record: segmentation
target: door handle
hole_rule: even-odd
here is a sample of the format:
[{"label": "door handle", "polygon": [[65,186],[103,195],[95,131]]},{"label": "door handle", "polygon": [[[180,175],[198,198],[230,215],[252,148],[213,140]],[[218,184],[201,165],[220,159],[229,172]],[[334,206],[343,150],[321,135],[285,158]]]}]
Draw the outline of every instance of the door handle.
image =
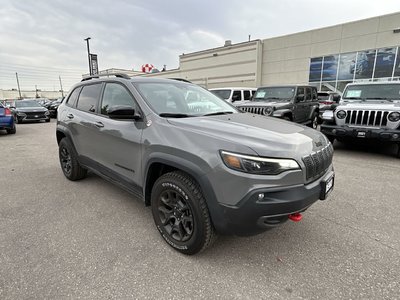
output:
[{"label": "door handle", "polygon": [[74,115],[70,113],[71,114],[67,114],[67,118],[72,119],[74,118]]},{"label": "door handle", "polygon": [[99,128],[105,127],[103,126],[105,125],[101,122],[95,122],[94,125]]}]

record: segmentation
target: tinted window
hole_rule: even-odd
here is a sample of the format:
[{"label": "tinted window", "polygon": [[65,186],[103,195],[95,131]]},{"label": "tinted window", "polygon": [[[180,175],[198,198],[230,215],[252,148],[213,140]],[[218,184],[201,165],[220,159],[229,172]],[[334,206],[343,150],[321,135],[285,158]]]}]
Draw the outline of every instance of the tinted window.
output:
[{"label": "tinted window", "polygon": [[236,91],[238,90],[234,91],[232,97],[232,101],[236,101],[241,100],[241,91]]},{"label": "tinted window", "polygon": [[297,90],[297,96],[303,96],[303,100],[300,100],[301,102],[304,101],[305,93],[305,92],[303,87],[299,87]]},{"label": "tinted window", "polygon": [[114,83],[108,83],[105,88],[101,107],[101,114],[107,115],[108,113],[108,108],[118,105],[126,106],[130,106],[136,108],[135,102],[130,94],[122,85]]},{"label": "tinted window", "polygon": [[306,101],[310,101],[311,99],[311,92],[310,88],[306,88],[305,91],[306,91],[305,98]]},{"label": "tinted window", "polygon": [[76,101],[79,95],[80,89],[82,88],[78,87],[80,88],[77,88],[72,92],[70,96],[67,100],[67,102],[66,100],[67,105],[71,106],[75,106]]},{"label": "tinted window", "polygon": [[96,112],[97,108],[97,103],[100,95],[101,89],[101,84],[94,84],[92,85],[84,86],[80,94],[77,106],[77,108],[84,111],[95,112]]},{"label": "tinted window", "polygon": [[318,95],[317,90],[316,88],[312,88],[312,98],[313,100],[317,100],[318,99]]},{"label": "tinted window", "polygon": [[249,90],[245,90],[243,91],[244,95],[244,100],[250,100],[251,98],[251,94]]},{"label": "tinted window", "polygon": [[229,99],[231,94],[231,90],[212,90],[211,92],[221,98],[225,100],[228,100]]}]

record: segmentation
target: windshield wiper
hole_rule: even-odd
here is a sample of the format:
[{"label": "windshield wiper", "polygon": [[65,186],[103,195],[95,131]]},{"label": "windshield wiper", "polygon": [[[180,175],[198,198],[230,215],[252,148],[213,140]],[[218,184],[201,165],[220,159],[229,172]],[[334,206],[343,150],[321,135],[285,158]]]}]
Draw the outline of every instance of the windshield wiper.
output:
[{"label": "windshield wiper", "polygon": [[209,116],[220,115],[231,114],[234,112],[230,111],[221,111],[219,112],[209,113],[202,116]]},{"label": "windshield wiper", "polygon": [[160,117],[179,118],[193,117],[193,115],[191,115],[180,113],[160,113],[159,115]]},{"label": "windshield wiper", "polygon": [[389,98],[383,97],[372,97],[370,98],[365,98],[365,100],[384,100],[392,102],[394,100]]}]

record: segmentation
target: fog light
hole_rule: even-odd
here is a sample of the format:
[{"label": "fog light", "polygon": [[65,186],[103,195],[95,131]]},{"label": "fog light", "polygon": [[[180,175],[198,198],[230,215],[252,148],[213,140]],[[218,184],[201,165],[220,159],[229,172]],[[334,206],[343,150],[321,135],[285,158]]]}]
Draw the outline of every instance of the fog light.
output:
[{"label": "fog light", "polygon": [[260,193],[259,195],[258,193],[258,200],[260,200],[264,199],[264,193]]},{"label": "fog light", "polygon": [[393,134],[392,137],[394,139],[398,139],[399,137],[399,135],[397,134]]},{"label": "fog light", "polygon": [[336,134],[337,130],[335,129],[333,129],[332,132],[334,134]]}]

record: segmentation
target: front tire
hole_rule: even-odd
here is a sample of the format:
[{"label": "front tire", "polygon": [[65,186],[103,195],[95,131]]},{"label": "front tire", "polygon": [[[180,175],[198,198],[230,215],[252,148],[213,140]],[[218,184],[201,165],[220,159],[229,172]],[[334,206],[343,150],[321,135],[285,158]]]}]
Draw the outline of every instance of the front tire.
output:
[{"label": "front tire", "polygon": [[180,252],[187,255],[192,255],[202,251],[211,245],[216,236],[204,197],[197,182],[185,173],[180,171],[174,171],[163,175],[156,181],[152,189],[151,199],[152,213],[157,228],[164,239],[171,247]]},{"label": "front tire", "polygon": [[80,165],[78,161],[76,152],[71,143],[67,138],[63,138],[59,144],[59,158],[61,167],[64,174],[66,178],[72,181],[80,180],[86,176],[87,170]]}]

